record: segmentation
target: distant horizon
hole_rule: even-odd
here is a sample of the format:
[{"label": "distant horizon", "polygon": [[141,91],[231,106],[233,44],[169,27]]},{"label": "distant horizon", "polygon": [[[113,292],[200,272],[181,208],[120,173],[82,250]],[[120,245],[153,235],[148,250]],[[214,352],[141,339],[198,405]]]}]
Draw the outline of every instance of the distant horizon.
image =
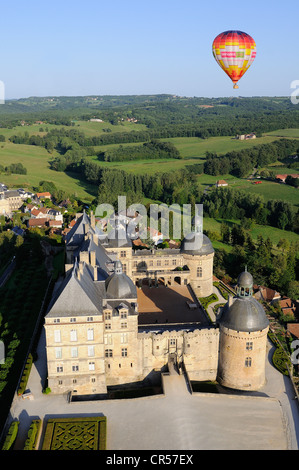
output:
[{"label": "distant horizon", "polygon": [[248,96],[240,95],[232,96],[234,95],[227,96],[223,95],[219,96],[190,95],[181,95],[174,93],[170,93],[165,92],[161,93],[123,93],[97,94],[93,93],[87,94],[74,94],[66,95],[68,94],[46,95],[35,95],[21,96],[17,98],[5,98],[5,101],[16,101],[24,99],[37,98],[61,98],[65,97],[70,98],[82,97],[80,98],[89,97],[106,97],[104,96],[110,97],[114,96],[118,97],[135,96],[163,96],[161,95],[170,96],[175,96],[179,98],[193,98],[212,99],[235,98],[265,98],[263,97],[272,98],[290,98],[290,95],[256,95]]}]

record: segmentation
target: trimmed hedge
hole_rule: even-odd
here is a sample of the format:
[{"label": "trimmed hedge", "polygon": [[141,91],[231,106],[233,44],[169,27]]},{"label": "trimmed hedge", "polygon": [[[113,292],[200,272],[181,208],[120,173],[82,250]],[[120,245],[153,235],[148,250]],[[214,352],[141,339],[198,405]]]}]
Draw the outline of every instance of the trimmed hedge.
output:
[{"label": "trimmed hedge", "polygon": [[33,362],[33,359],[32,354],[29,353],[26,363],[19,386],[17,394],[20,396],[21,395],[25,392],[27,385]]},{"label": "trimmed hedge", "polygon": [[290,359],[284,350],[281,346],[273,332],[269,331],[268,332],[268,336],[272,342],[276,347],[276,348],[273,354],[273,364],[276,369],[284,375],[289,375],[288,369],[286,365],[287,363],[291,368],[291,363]]},{"label": "trimmed hedge", "polygon": [[36,450],[36,446],[38,441],[39,433],[41,429],[41,419],[35,419],[37,420],[33,420],[28,431],[27,438],[24,446],[24,450]]},{"label": "trimmed hedge", "polygon": [[14,444],[15,441],[17,437],[19,425],[19,421],[13,421],[10,426],[3,445],[2,450],[10,450]]}]

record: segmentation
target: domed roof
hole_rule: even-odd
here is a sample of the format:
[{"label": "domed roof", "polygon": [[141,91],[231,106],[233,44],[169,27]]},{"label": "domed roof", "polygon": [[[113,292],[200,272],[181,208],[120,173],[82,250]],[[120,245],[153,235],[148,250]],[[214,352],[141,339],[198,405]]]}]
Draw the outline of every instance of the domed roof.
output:
[{"label": "domed roof", "polygon": [[237,284],[237,296],[234,298],[232,304],[230,301],[224,306],[219,323],[227,328],[237,331],[251,332],[265,329],[269,324],[268,320],[263,307],[256,299],[252,297],[253,276],[246,270],[239,275]]},{"label": "domed roof", "polygon": [[250,332],[264,330],[269,324],[269,323],[262,305],[257,300],[250,296],[247,298],[238,297],[234,299],[232,305],[228,303],[224,306],[220,320],[220,324],[225,327],[237,331]]},{"label": "domed roof", "polygon": [[253,286],[253,278],[251,274],[246,270],[239,275],[237,282],[238,286],[241,287],[248,288]]},{"label": "domed roof", "polygon": [[121,299],[136,298],[137,294],[136,287],[133,282],[122,270],[122,263],[119,261],[115,261],[115,269],[114,273],[109,276],[105,281],[106,293],[106,297],[109,299]]},{"label": "domed roof", "polygon": [[181,243],[180,252],[183,253],[195,255],[205,255],[214,253],[214,249],[210,240],[206,235],[200,232],[192,232],[184,238]]}]

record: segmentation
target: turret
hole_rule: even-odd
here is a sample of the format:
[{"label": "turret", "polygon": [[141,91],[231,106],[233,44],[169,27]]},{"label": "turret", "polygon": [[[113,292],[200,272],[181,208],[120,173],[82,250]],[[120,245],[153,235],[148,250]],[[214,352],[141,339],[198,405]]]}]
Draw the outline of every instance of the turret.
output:
[{"label": "turret", "polygon": [[237,294],[232,300],[232,302],[228,302],[223,309],[219,322],[220,330],[220,340],[218,374],[217,379],[220,384],[230,388],[244,390],[257,390],[263,386],[265,382],[265,368],[267,335],[269,323],[263,307],[257,300],[252,297],[253,287],[253,280],[252,275],[246,270],[239,276],[236,289]]}]

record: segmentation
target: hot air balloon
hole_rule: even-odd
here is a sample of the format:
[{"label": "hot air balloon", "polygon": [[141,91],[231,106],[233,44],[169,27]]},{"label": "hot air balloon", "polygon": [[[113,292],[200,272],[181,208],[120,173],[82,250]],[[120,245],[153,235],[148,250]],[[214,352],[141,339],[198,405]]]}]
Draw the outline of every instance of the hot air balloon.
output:
[{"label": "hot air balloon", "polygon": [[252,64],[256,56],[256,44],[252,37],[246,33],[241,31],[231,30],[230,31],[226,31],[220,34],[214,39],[212,49],[215,60],[230,78],[234,84],[233,88],[238,88],[237,83]]}]

